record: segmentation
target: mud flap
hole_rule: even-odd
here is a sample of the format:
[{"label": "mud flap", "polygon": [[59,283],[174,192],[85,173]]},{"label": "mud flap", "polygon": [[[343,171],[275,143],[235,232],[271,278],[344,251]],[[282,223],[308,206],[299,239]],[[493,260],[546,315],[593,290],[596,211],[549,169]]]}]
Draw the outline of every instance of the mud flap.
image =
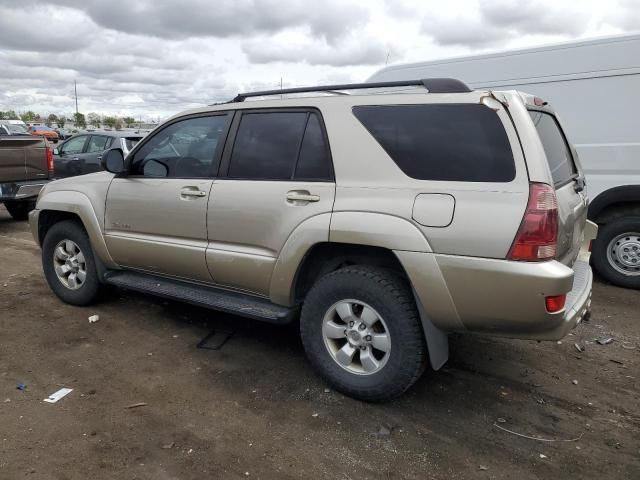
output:
[{"label": "mud flap", "polygon": [[421,320],[427,345],[430,364],[433,370],[440,370],[449,359],[448,335],[437,327],[432,322],[424,310],[414,290],[414,296]]}]

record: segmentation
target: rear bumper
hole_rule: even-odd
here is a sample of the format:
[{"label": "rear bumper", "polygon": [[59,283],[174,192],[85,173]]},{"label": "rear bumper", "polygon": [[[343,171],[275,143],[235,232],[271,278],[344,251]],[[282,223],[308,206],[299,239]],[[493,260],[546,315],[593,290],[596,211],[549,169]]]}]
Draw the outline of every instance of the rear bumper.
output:
[{"label": "rear bumper", "polygon": [[37,197],[40,191],[48,182],[41,180],[35,181],[11,182],[0,183],[0,201],[29,199]]},{"label": "rear bumper", "polygon": [[567,295],[564,318],[563,322],[554,333],[554,339],[563,337],[579,323],[586,318],[591,308],[592,288],[593,276],[591,268],[588,261],[579,261],[573,266],[574,274],[573,288]]},{"label": "rear bumper", "polygon": [[[569,267],[557,261],[534,263],[472,257],[467,257],[411,252],[396,252],[410,279],[419,301],[432,322],[443,331],[473,332],[515,338],[542,340],[557,340],[562,338],[586,316],[590,308],[593,277],[589,263],[588,244],[597,232],[597,227],[592,224],[586,230],[582,248],[574,265]],[[567,294],[565,309],[551,314],[546,310],[545,297]]]},{"label": "rear bumper", "polygon": [[[592,274],[588,261],[577,261],[572,269],[559,262],[529,263],[500,260],[453,257],[438,257],[438,263],[465,331],[517,338],[544,340],[556,340],[565,336],[585,315],[590,301],[592,282]],[[545,297],[567,294],[565,309],[551,314],[546,310]]]}]

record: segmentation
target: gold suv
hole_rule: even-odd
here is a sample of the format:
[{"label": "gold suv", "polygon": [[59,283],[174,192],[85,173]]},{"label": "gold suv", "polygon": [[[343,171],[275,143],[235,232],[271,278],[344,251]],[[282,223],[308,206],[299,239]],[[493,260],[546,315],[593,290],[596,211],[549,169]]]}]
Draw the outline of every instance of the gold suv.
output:
[{"label": "gold suv", "polygon": [[103,155],[103,172],[56,181],[46,185],[30,218],[33,235],[42,247],[43,269],[52,291],[65,302],[81,306],[94,302],[102,284],[110,284],[275,323],[299,320],[302,342],[313,366],[335,389],[364,400],[384,400],[401,394],[417,380],[427,363],[437,370],[448,360],[448,332],[467,332],[545,340],[560,339],[588,313],[591,296],[590,243],[597,229],[586,217],[588,203],[580,163],[552,108],[542,100],[518,92],[474,91],[453,78],[415,81],[341,85],[240,94],[230,102],[180,113],[153,131],[126,156],[116,147]]}]

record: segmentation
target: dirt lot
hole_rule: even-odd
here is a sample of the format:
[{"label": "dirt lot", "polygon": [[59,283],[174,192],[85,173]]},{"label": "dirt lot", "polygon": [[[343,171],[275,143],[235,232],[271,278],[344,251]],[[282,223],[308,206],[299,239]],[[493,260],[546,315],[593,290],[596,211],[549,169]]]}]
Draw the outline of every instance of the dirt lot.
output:
[{"label": "dirt lot", "polygon": [[[451,337],[452,358],[441,372],[428,371],[405,396],[388,404],[365,404],[328,390],[309,367],[294,328],[276,327],[130,293],[114,290],[95,308],[76,308],[61,303],[50,292],[41,273],[39,251],[28,233],[26,223],[13,222],[1,207],[0,211],[0,479],[200,479],[204,478],[459,479],[640,479],[640,293],[596,284],[593,317],[560,344],[504,340],[467,335]],[[218,351],[198,349],[196,343],[214,328],[235,330],[235,335]],[[75,389],[55,405],[42,400],[63,386]],[[499,428],[554,441],[540,441],[517,436]],[[615,341],[601,346],[593,340],[607,335]],[[101,320],[91,325],[86,318],[97,313]],[[575,350],[574,342],[587,347],[583,354]],[[26,391],[16,390],[17,383],[26,383]],[[143,401],[147,406],[125,408]]]}]

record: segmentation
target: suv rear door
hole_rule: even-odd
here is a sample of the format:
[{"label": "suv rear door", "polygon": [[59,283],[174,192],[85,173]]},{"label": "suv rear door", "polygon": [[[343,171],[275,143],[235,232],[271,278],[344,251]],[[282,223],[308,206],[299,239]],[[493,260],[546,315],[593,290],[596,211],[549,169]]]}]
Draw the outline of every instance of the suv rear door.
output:
[{"label": "suv rear door", "polygon": [[584,190],[584,178],[575,159],[575,151],[571,147],[556,117],[549,110],[529,108],[529,114],[535,126],[543,146],[549,167],[552,175],[558,203],[559,225],[557,252],[557,259],[568,266],[573,265],[582,243],[583,232],[587,215],[588,204]]},{"label": "suv rear door", "polygon": [[[308,219],[332,211],[335,194],[335,185],[328,142],[320,112],[313,109],[242,110],[236,113],[224,154],[219,178],[215,180],[209,202],[207,224],[209,243],[206,254],[211,275],[216,283],[264,295],[268,294],[272,271],[281,249],[294,230]],[[326,231],[316,231],[319,241],[328,241],[329,223],[327,215]]]},{"label": "suv rear door", "polygon": [[97,172],[102,170],[101,163],[103,152],[109,148],[113,142],[113,138],[105,135],[97,135],[93,134],[90,138],[86,148],[86,152],[81,157],[81,168],[82,174]]}]

